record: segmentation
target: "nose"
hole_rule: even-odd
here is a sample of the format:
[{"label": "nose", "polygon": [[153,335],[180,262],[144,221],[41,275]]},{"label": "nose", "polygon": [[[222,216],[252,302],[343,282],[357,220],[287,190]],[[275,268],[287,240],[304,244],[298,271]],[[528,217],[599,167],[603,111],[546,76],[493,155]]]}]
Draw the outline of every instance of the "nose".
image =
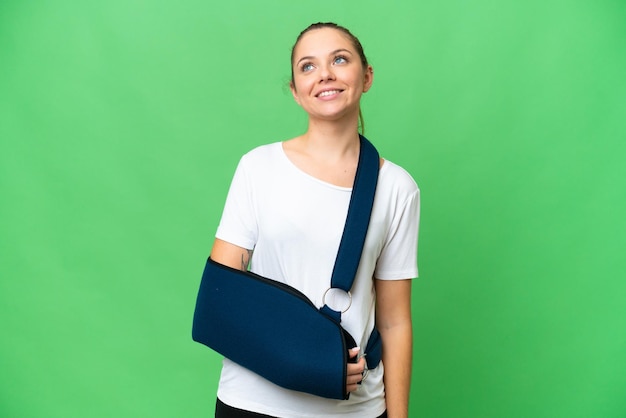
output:
[{"label": "nose", "polygon": [[319,71],[320,78],[320,82],[328,81],[330,80],[334,80],[335,78],[333,70],[332,71],[332,66],[328,65],[324,65],[320,67],[320,73]]}]

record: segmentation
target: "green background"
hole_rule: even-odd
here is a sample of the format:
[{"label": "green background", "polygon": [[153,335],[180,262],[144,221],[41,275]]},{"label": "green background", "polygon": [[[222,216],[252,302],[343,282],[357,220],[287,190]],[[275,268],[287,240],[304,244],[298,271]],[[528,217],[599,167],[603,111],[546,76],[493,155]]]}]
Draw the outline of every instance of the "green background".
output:
[{"label": "green background", "polygon": [[362,101],[367,134],[384,156],[408,169],[421,187],[420,276],[413,288],[415,339],[411,417],[626,417],[626,193],[626,3],[620,0],[440,1],[270,1],[228,2],[115,0],[104,2],[3,0],[0,7],[0,417],[204,417],[212,415],[220,357],[191,340],[191,319],[202,267],[209,252],[231,176],[240,155],[254,146],[296,136],[306,128],[306,119],[287,91],[290,48],[300,30],[316,20],[336,20],[359,36],[376,71],[375,85]]}]

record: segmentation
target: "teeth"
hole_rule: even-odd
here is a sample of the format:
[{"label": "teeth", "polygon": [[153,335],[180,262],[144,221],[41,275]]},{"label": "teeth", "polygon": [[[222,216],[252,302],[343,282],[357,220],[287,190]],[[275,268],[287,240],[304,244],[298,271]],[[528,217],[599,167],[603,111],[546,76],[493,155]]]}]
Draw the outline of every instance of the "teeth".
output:
[{"label": "teeth", "polygon": [[330,96],[331,95],[339,93],[339,90],[332,90],[328,91],[325,91],[319,94],[320,97]]}]

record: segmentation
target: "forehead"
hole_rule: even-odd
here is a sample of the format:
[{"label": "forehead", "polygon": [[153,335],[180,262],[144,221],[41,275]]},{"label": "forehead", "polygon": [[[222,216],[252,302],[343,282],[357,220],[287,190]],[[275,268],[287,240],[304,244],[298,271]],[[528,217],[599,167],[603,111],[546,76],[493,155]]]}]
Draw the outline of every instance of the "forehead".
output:
[{"label": "forehead", "polygon": [[330,53],[338,49],[346,49],[356,54],[356,52],[352,43],[348,36],[339,30],[331,28],[322,28],[312,30],[303,35],[296,47],[294,57],[297,61],[300,56],[322,56]]}]

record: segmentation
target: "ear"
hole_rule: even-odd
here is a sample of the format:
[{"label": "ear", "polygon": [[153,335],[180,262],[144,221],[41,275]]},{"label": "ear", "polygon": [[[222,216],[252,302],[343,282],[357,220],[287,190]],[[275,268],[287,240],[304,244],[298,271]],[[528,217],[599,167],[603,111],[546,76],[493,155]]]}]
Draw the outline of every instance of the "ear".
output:
[{"label": "ear", "polygon": [[300,102],[298,97],[297,92],[294,85],[292,81],[290,81],[289,84],[290,90],[294,99],[299,106],[300,104]]},{"label": "ear", "polygon": [[373,69],[371,65],[368,65],[365,71],[364,78],[363,93],[367,92],[371,87],[373,83],[374,77],[374,73]]}]

